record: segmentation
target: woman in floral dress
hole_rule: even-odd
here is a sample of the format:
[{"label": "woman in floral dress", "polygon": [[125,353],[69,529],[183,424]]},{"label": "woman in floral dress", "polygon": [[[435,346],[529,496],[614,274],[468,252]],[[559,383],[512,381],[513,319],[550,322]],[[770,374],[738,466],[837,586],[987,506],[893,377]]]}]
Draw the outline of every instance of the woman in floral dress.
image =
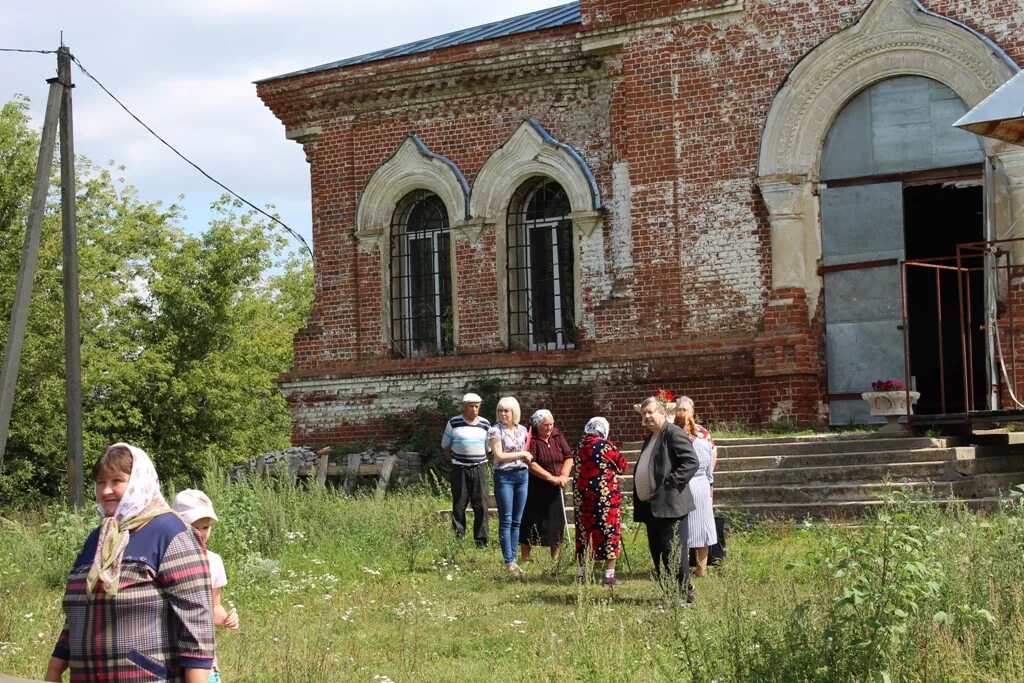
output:
[{"label": "woman in floral dress", "polygon": [[623,583],[615,577],[615,564],[621,548],[621,531],[620,514],[622,494],[618,478],[626,469],[627,461],[613,442],[608,439],[609,423],[603,417],[595,417],[588,422],[575,453],[575,467],[574,502],[576,525],[576,548],[578,567],[577,580],[583,582],[586,576],[585,562],[588,555],[595,560],[604,560],[605,568],[602,583],[611,587]]}]

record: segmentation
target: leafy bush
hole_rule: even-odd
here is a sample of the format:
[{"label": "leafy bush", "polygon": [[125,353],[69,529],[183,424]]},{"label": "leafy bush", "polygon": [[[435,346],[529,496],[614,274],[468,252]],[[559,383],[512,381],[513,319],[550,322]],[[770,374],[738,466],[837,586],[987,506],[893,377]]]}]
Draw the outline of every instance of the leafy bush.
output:
[{"label": "leafy bush", "polygon": [[64,587],[68,574],[89,533],[98,526],[99,520],[97,514],[70,511],[61,506],[53,506],[48,521],[43,523],[43,546],[45,562],[42,567],[42,575],[46,585],[53,587]]},{"label": "leafy bush", "polygon": [[458,397],[444,391],[425,394],[418,402],[416,408],[407,414],[385,416],[384,421],[392,438],[401,449],[413,451],[420,454],[425,474],[433,473],[446,481],[450,468],[450,463],[441,447],[442,434],[448,419],[462,412],[461,397],[464,393],[473,392],[482,397],[480,415],[492,422],[503,386],[499,380],[492,378],[477,378],[467,383]]}]

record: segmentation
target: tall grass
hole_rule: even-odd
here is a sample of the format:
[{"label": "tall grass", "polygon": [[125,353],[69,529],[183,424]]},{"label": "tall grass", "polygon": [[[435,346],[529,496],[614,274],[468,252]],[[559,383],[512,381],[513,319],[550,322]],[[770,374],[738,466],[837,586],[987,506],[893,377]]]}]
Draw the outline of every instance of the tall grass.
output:
[{"label": "tall grass", "polygon": [[[1024,585],[1024,514],[1016,503],[991,516],[946,509],[895,496],[861,527],[756,527],[731,535],[729,560],[697,583],[698,601],[689,609],[672,608],[648,576],[650,565],[642,535],[629,526],[624,533],[629,559],[618,564],[627,584],[614,590],[575,583],[572,562],[555,566],[539,552],[524,581],[509,580],[496,547],[481,551],[454,538],[439,511],[449,503],[424,486],[379,499],[368,496],[346,499],[332,492],[258,479],[233,484],[217,474],[203,484],[221,515],[209,545],[225,557],[230,582],[223,592],[242,617],[240,632],[218,632],[218,654],[227,681],[577,680],[582,681],[1024,681],[1022,589]],[[51,508],[0,521],[0,673],[39,676],[61,622],[59,581],[92,521]]]}]

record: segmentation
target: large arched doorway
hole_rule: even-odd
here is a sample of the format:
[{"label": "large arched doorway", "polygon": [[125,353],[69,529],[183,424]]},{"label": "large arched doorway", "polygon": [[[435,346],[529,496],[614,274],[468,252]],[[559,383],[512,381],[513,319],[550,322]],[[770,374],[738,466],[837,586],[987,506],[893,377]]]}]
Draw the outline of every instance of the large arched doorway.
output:
[{"label": "large arched doorway", "polygon": [[[872,0],[856,24],[826,39],[796,63],[773,100],[762,134],[757,183],[769,214],[771,261],[771,310],[787,310],[790,321],[807,320],[806,335],[816,335],[824,301],[822,266],[822,214],[819,184],[826,138],[844,108],[873,85],[908,76],[924,77],[949,88],[968,106],[975,106],[1018,70],[1013,61],[988,39],[964,25],[930,12],[913,0]],[[1013,234],[1007,205],[1015,206],[1024,189],[1018,178],[1024,175],[1024,163],[998,143],[983,140],[986,158],[996,168],[984,190],[994,210],[988,225],[990,237],[1001,238]],[[821,407],[833,425],[860,421],[855,411],[861,404],[851,383],[844,392],[833,388]],[[767,327],[759,342],[768,347],[777,346],[792,338],[793,329]],[[784,373],[789,367],[767,367],[763,374],[776,383],[797,379]],[[876,357],[862,376],[864,380],[887,379]],[[900,190],[900,202],[914,205],[918,200]],[[927,205],[933,200],[926,194],[957,186],[921,191]],[[879,340],[871,336],[863,344],[880,346]],[[906,255],[913,245],[894,245]],[[938,160],[932,168],[945,168],[949,161]],[[848,303],[846,314],[853,317],[856,307]],[[840,394],[846,394],[847,404],[839,405]]]},{"label": "large arched doorway", "polygon": [[[836,118],[826,138],[820,162],[821,264],[823,283],[830,423],[834,425],[872,422],[860,395],[876,379],[905,378],[899,261],[954,257],[957,244],[984,240],[982,179],[984,155],[977,137],[951,126],[969,108],[948,86],[921,76],[900,76],[878,82],[849,100]],[[911,384],[922,393],[918,413],[961,412],[965,409],[960,330],[960,302],[955,271],[911,267],[908,272],[908,331]],[[977,325],[971,331],[974,360],[976,404],[984,403],[984,339]],[[971,274],[970,296],[963,302],[975,321],[982,320],[983,290],[982,273]]]}]

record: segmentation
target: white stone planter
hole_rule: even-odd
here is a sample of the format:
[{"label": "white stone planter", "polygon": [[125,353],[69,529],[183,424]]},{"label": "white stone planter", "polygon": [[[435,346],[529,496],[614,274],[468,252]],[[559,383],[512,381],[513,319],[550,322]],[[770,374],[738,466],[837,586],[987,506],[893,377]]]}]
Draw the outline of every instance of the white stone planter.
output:
[{"label": "white stone planter", "polygon": [[862,399],[868,403],[871,415],[886,417],[887,423],[879,430],[883,433],[904,433],[907,429],[898,423],[898,417],[913,414],[913,408],[920,396],[919,392],[914,391],[894,390],[895,391],[865,392],[861,394]]}]

